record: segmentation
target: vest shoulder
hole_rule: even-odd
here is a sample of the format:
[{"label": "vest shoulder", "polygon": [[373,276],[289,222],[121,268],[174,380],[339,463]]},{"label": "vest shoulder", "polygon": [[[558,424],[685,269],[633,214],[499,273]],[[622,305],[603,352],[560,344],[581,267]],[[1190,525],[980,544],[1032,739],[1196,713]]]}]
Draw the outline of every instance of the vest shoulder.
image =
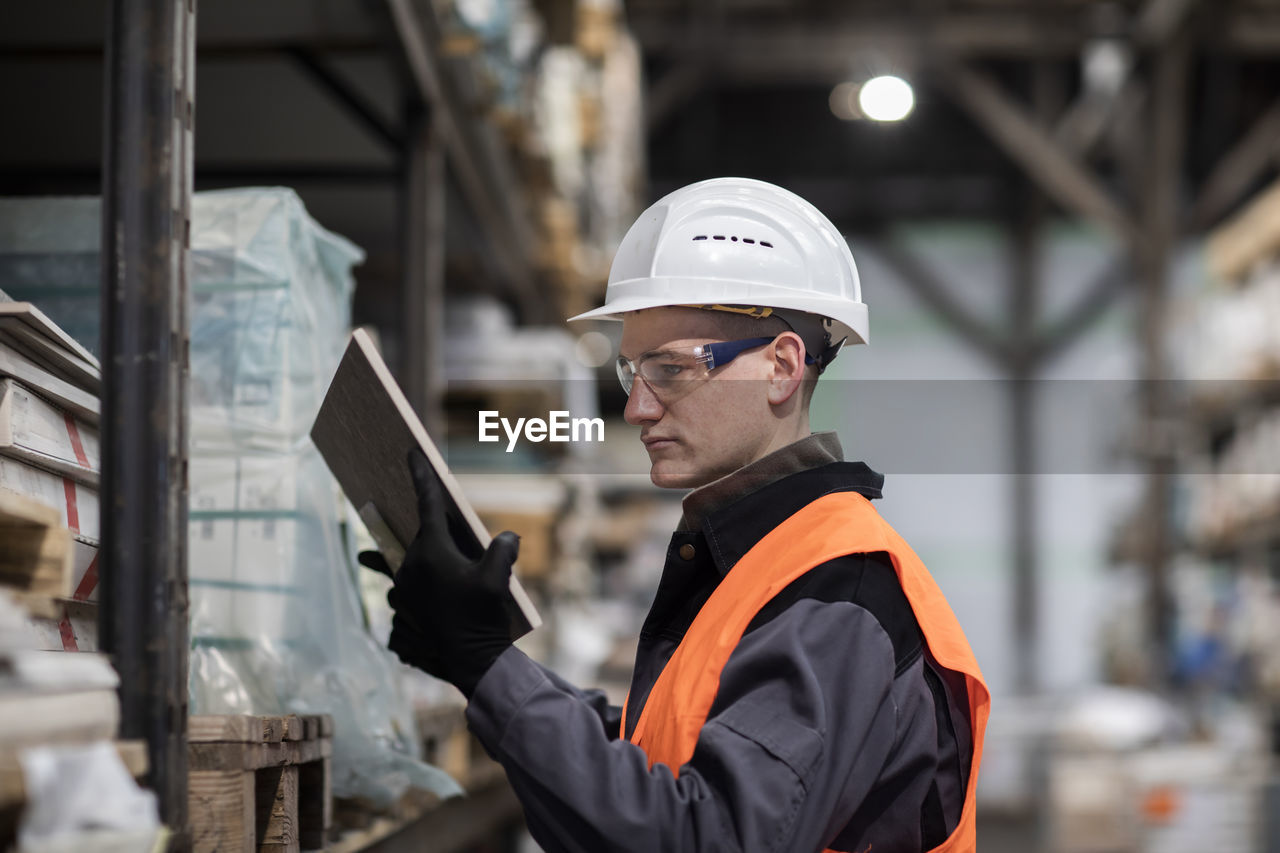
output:
[{"label": "vest shoulder", "polygon": [[816,566],[783,589],[760,610],[749,624],[746,634],[775,619],[801,600],[814,600],[827,603],[848,602],[860,606],[874,617],[891,640],[894,649],[896,673],[901,674],[919,657],[923,649],[923,635],[913,610],[901,586],[889,554],[882,551],[846,555]]}]

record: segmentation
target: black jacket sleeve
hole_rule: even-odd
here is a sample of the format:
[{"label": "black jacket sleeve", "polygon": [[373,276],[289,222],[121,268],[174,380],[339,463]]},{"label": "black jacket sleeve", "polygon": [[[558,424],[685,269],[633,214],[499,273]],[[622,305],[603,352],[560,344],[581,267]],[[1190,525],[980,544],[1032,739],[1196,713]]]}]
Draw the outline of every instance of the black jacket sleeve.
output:
[{"label": "black jacket sleeve", "polygon": [[606,735],[611,740],[616,740],[620,735],[622,710],[620,706],[610,704],[604,692],[597,689],[581,690],[563,679],[550,669],[534,662],[555,688],[575,697],[593,711],[600,720]]},{"label": "black jacket sleeve", "polygon": [[899,736],[918,721],[900,707],[894,693],[895,662],[892,644],[876,619],[856,604],[802,601],[743,638],[723,670],[716,698],[692,759],[675,775],[663,764],[649,769],[644,751],[617,736],[601,713],[599,700],[560,681],[513,648],[503,654],[479,683],[466,713],[474,733],[505,769],[525,812],[530,831],[547,853],[727,851],[818,851],[824,848],[873,787],[891,752],[920,749],[922,760],[932,760],[934,745]]}]

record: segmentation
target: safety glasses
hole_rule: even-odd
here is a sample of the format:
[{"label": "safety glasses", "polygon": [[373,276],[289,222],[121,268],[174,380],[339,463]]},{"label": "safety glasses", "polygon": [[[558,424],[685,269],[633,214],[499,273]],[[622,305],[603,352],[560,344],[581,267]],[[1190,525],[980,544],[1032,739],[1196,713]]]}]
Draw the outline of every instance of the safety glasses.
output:
[{"label": "safety glasses", "polygon": [[617,374],[625,392],[629,397],[637,375],[642,378],[655,394],[667,399],[689,387],[691,382],[706,378],[713,369],[726,365],[743,352],[773,342],[774,336],[702,344],[691,347],[666,348],[647,353],[636,362],[619,355],[616,364]]}]

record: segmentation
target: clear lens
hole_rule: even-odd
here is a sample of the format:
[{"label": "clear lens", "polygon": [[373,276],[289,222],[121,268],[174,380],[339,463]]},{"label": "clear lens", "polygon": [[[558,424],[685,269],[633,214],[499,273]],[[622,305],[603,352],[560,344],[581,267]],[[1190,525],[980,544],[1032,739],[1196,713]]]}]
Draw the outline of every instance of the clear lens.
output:
[{"label": "clear lens", "polygon": [[619,356],[616,361],[616,371],[620,382],[626,394],[630,395],[634,380],[634,372],[632,362],[624,357]]},{"label": "clear lens", "polygon": [[639,366],[639,372],[649,386],[659,392],[673,391],[693,379],[705,377],[708,371],[701,364],[685,356],[662,355],[643,359]]},{"label": "clear lens", "polygon": [[706,369],[696,361],[680,356],[663,355],[646,357],[637,364],[620,355],[616,361],[616,371],[624,392],[630,396],[637,372],[652,390],[659,393],[671,392],[679,388],[689,381],[706,375]]},{"label": "clear lens", "polygon": [[766,344],[773,338],[761,337],[693,346],[686,351],[666,350],[644,356],[638,364],[620,355],[616,361],[616,371],[625,393],[630,395],[637,372],[653,392],[671,400],[689,386],[690,382],[707,378],[711,370],[729,363],[744,351]]}]

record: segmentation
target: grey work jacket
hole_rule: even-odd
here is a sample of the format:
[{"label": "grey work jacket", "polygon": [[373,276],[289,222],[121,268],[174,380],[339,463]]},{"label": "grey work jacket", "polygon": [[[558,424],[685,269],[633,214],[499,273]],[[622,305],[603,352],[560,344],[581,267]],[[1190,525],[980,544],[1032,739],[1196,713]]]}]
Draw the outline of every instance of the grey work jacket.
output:
[{"label": "grey work jacket", "polygon": [[[479,682],[466,712],[470,726],[490,754],[504,766],[535,840],[549,853],[728,851],[840,851],[886,853],[928,850],[946,838],[959,819],[972,752],[963,678],[934,664],[886,554],[848,555],[815,568],[785,589],[758,613],[723,669],[719,689],[693,756],[676,776],[661,763],[649,769],[644,752],[620,736],[621,709],[609,705],[599,691],[579,691],[513,648],[504,652]],[[699,530],[677,532],[670,543],[664,572],[640,637],[627,721],[631,730],[654,682],[698,611],[724,576],[763,535],[818,496],[848,489],[878,499],[883,478],[861,463],[838,462],[785,476],[702,518]]]}]

